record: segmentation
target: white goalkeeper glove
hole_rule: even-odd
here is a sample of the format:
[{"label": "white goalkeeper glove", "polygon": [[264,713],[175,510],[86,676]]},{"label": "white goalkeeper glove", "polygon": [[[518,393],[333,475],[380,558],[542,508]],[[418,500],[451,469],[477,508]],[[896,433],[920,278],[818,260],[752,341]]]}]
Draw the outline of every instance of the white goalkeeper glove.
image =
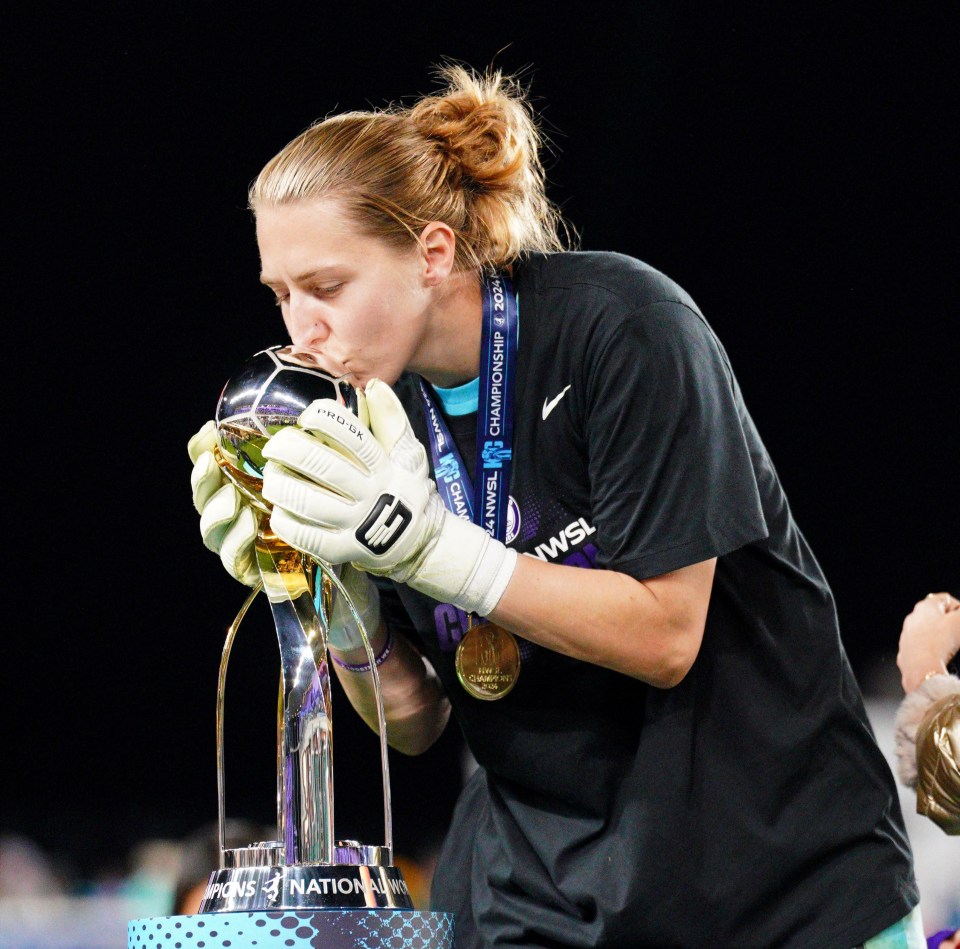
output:
[{"label": "white goalkeeper glove", "polygon": [[255,544],[258,526],[258,517],[236,488],[224,475],[214,456],[217,439],[215,422],[210,419],[188,442],[188,453],[194,465],[191,476],[191,483],[194,506],[201,515],[200,527],[204,545],[219,555],[227,572],[246,586],[254,586],[260,578],[256,563]]},{"label": "white goalkeeper glove", "polygon": [[[255,543],[258,526],[257,515],[230,481],[225,477],[212,452],[217,442],[215,422],[210,419],[188,442],[188,453],[194,464],[191,480],[194,505],[201,514],[201,532],[205,546],[219,554],[229,574],[250,587],[261,578],[256,563]],[[347,565],[342,570],[339,576],[371,639],[380,625],[379,593],[368,575]],[[335,590],[329,623],[328,640],[331,647],[343,651],[363,648],[363,642],[354,617],[339,591]]]},{"label": "white goalkeeper glove", "polygon": [[517,554],[477,526],[446,510],[428,474],[427,454],[414,435],[402,406],[388,384],[373,379],[364,390],[370,428],[334,400],[316,400],[301,415],[297,424],[275,434],[266,445],[263,495],[274,507],[270,526],[282,540],[307,554],[335,564],[352,562],[370,573],[387,576],[439,600],[485,617],[501,598],[515,567]]}]

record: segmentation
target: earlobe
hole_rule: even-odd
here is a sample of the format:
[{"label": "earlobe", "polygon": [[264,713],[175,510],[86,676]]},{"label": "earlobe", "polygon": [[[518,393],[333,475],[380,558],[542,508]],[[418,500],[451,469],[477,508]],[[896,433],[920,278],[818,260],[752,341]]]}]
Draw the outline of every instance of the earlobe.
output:
[{"label": "earlobe", "polygon": [[455,259],[456,235],[449,226],[441,222],[434,221],[427,224],[421,232],[419,240],[424,263],[424,279],[428,285],[437,285],[447,278],[453,269]]}]

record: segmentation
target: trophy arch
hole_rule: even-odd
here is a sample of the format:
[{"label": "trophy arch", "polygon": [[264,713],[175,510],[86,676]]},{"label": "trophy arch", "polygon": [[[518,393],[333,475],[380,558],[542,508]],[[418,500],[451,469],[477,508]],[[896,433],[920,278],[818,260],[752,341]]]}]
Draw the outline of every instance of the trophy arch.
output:
[{"label": "trophy arch", "polygon": [[[332,566],[319,561],[312,561],[262,530],[257,540],[257,557],[262,579],[249,594],[227,633],[219,668],[216,717],[218,810],[220,869],[213,872],[200,908],[200,913],[311,908],[413,908],[401,871],[393,865],[393,832],[386,722],[378,671],[366,627]],[[226,681],[230,655],[242,620],[262,589],[269,599],[280,647],[281,675],[278,708],[277,799],[279,839],[233,848],[226,847],[226,813],[224,733]],[[333,762],[327,625],[334,590],[348,606],[364,643],[376,702],[383,792],[384,843],[371,845],[334,838]]]}]

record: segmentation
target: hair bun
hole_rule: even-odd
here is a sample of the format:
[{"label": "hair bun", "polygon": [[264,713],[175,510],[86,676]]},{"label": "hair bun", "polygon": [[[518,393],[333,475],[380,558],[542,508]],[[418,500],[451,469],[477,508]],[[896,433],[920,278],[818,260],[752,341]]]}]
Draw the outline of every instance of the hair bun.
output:
[{"label": "hair bun", "polygon": [[422,98],[410,111],[410,118],[420,133],[433,142],[457,166],[468,188],[471,181],[477,191],[508,192],[517,189],[523,190],[529,184],[529,173],[539,170],[538,157],[539,135],[516,80],[505,79],[499,71],[480,76],[458,66],[446,66],[438,74],[448,84],[444,94]]}]

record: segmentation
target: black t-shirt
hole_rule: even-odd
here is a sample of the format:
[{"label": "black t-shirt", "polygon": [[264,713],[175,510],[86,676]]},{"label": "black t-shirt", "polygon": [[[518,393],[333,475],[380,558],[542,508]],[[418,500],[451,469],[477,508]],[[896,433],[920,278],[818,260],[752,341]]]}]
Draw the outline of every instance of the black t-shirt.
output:
[{"label": "black t-shirt", "polygon": [[[535,256],[515,269],[520,321],[509,544],[525,554],[584,567],[614,569],[641,580],[714,557],[718,560],[702,648],[683,682],[667,691],[524,641],[518,684],[500,701],[480,701],[466,694],[455,676],[453,611],[403,586],[396,586],[405,616],[385,597],[389,621],[406,627],[439,673],[470,749],[480,765],[461,795],[433,882],[433,906],[456,913],[457,946],[776,947],[783,949],[848,949],[902,918],[919,900],[892,775],[875,741],[842,646],[831,592],[790,511],[776,473],[744,405],[727,356],[693,301],[671,280],[639,261],[615,254],[568,253]],[[420,440],[428,438],[416,379],[405,375],[396,386]],[[449,419],[462,453],[472,461],[475,415]]]}]

